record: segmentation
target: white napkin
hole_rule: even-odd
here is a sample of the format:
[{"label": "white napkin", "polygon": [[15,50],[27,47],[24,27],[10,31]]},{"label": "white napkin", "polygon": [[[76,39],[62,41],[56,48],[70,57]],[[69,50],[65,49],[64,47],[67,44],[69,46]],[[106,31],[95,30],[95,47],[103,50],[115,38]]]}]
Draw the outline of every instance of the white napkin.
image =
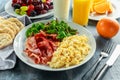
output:
[{"label": "white napkin", "polygon": [[0,70],[10,69],[14,67],[16,62],[16,56],[14,56],[12,55],[13,51],[13,46],[11,45],[1,50],[0,51]]},{"label": "white napkin", "polygon": [[[13,45],[12,44],[0,50],[0,70],[4,70],[9,69],[15,68],[14,67],[16,63],[16,56],[13,49]],[[31,23],[32,23],[30,19],[26,16],[23,16],[18,19],[25,25],[25,26]],[[4,12],[0,14],[0,16],[5,17],[3,18],[12,17],[10,15],[6,14],[6,12]]]}]

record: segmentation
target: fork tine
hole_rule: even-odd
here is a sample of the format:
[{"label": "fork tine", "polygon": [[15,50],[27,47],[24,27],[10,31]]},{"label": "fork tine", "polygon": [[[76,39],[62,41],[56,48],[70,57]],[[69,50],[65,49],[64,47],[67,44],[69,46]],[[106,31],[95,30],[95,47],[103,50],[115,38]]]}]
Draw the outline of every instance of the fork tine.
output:
[{"label": "fork tine", "polygon": [[114,49],[117,44],[114,42],[113,41],[111,45],[111,50],[109,50],[108,51],[109,54],[112,49]]},{"label": "fork tine", "polygon": [[109,48],[105,51],[108,53],[110,53],[111,50],[114,44],[113,42],[107,47]]},{"label": "fork tine", "polygon": [[102,49],[101,51],[106,51],[107,47],[108,48],[110,41],[107,41],[105,45]]},{"label": "fork tine", "polygon": [[110,52],[112,49],[116,44],[114,42],[108,41],[107,42],[102,51],[107,53],[111,53]]}]

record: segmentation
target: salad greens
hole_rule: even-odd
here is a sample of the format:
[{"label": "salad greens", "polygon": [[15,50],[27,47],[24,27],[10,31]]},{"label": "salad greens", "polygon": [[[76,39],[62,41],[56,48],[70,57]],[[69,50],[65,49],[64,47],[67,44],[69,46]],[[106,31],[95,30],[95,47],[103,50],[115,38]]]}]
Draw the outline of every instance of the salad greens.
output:
[{"label": "salad greens", "polygon": [[31,27],[28,29],[27,29],[26,33],[26,37],[29,37],[35,35],[35,34],[40,32],[40,30],[44,29],[44,25],[46,24],[43,23],[36,23],[31,25],[33,26]]},{"label": "salad greens", "polygon": [[46,23],[48,24],[41,23],[37,23],[33,24],[31,28],[29,28],[26,32],[26,36],[29,37],[35,35],[35,34],[40,32],[40,30],[42,30],[49,34],[57,34],[57,39],[61,40],[65,37],[72,36],[70,35],[75,35],[77,32],[77,30],[71,28],[66,22],[62,21],[59,22],[58,20],[51,20],[53,21]]}]

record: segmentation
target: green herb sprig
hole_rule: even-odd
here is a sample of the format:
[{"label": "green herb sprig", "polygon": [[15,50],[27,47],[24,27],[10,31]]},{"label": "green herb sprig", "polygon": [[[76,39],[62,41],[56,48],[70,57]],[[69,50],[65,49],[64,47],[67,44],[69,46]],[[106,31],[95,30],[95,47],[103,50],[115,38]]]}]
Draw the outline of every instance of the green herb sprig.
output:
[{"label": "green herb sprig", "polygon": [[35,34],[41,32],[39,31],[44,29],[44,25],[46,24],[43,23],[36,23],[32,24],[32,28],[31,26],[28,30],[27,28],[26,34],[26,37],[29,37],[35,35]]}]

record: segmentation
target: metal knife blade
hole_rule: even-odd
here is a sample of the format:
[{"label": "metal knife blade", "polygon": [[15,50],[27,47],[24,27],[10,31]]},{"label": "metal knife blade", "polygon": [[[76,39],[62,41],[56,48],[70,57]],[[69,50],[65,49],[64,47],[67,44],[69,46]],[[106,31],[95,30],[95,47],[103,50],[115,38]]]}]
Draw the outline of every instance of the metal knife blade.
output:
[{"label": "metal knife blade", "polygon": [[107,65],[112,66],[113,64],[119,56],[120,54],[120,45],[117,45],[115,49],[110,57],[106,63]]}]

